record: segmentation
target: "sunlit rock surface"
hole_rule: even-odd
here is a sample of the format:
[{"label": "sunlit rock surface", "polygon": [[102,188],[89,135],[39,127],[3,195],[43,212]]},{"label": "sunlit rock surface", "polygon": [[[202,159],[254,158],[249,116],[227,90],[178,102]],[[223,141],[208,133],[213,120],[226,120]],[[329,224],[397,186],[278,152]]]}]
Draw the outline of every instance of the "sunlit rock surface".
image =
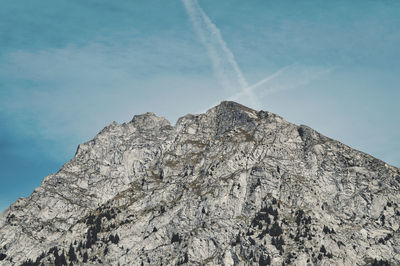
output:
[{"label": "sunlit rock surface", "polygon": [[368,155],[322,135],[307,126],[297,126],[270,112],[253,110],[233,102],[223,102],[204,114],[183,116],[173,127],[167,120],[151,113],[135,116],[131,122],[120,125],[115,122],[105,128],[92,140],[79,146],[74,158],[60,169],[58,173],[48,176],[30,197],[18,200],[0,215],[0,265],[99,265],[365,265],[400,265],[400,240],[399,236],[400,214],[400,170]]}]

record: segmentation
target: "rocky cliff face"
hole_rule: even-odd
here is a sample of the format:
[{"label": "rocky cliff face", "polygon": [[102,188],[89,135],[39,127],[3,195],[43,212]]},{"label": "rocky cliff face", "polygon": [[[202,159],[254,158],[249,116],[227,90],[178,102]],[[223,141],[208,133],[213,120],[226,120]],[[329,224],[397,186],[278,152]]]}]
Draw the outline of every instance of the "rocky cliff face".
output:
[{"label": "rocky cliff face", "polygon": [[294,125],[269,112],[253,110],[233,102],[223,102],[204,114],[181,117],[174,127],[166,120],[151,113],[135,116],[131,122],[122,124],[113,123],[105,128],[92,140],[79,146],[74,158],[60,169],[58,173],[48,176],[30,197],[18,200],[0,215],[0,265],[97,265],[290,265],[400,265],[400,170],[372,157],[326,137],[306,126]]}]

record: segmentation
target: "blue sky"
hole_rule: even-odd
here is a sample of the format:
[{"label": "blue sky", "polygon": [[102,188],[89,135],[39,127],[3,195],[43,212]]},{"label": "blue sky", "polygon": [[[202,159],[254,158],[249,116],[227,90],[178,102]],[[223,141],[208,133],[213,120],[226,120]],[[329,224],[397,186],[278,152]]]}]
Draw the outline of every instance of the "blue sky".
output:
[{"label": "blue sky", "polygon": [[[3,0],[0,12],[0,194],[0,210],[4,209],[19,197],[28,196],[47,174],[54,173],[73,156],[78,144],[90,139],[105,126],[114,120],[122,123],[131,119],[133,115],[150,111],[167,118],[174,123],[177,118],[188,113],[199,113],[225,99],[233,99],[255,108],[274,112],[295,123],[308,125],[326,135],[396,166],[400,166],[400,88],[400,16],[400,1],[280,1],[198,0],[198,5],[189,0],[189,7],[179,0],[116,1],[90,0],[35,0],[27,1]],[[239,72],[250,86],[266,78],[271,78],[250,92],[237,81]],[[192,5],[194,14],[187,13]]]}]

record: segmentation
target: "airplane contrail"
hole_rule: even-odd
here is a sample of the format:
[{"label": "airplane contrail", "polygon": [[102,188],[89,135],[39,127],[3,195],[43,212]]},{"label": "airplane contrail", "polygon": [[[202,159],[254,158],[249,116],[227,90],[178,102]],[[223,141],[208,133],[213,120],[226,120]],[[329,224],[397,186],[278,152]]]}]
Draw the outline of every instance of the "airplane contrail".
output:
[{"label": "airplane contrail", "polygon": [[[288,77],[285,81],[281,81],[277,84],[268,87],[268,89],[262,91],[259,95],[261,98],[266,96],[272,93],[289,90],[293,89],[297,87],[305,85],[314,80],[327,73],[331,72],[335,68],[321,69],[316,69],[312,67],[307,67],[300,69],[295,69],[297,73],[290,73],[290,77]],[[286,85],[285,82],[289,82]]]},{"label": "airplane contrail", "polygon": [[[312,67],[296,67],[297,63],[285,67],[279,70],[258,82],[248,88],[250,90],[255,94],[255,89],[259,88],[264,84],[264,89],[256,95],[262,98],[272,93],[294,89],[295,88],[306,84],[313,80],[318,78],[322,75],[331,72],[333,68],[327,69],[316,69]],[[242,98],[247,95],[243,92],[241,92],[229,97],[229,100],[237,100]]]},{"label": "airplane contrail", "polygon": [[[255,96],[251,91],[246,89],[250,86],[249,85],[235,59],[233,54],[224,41],[220,32],[216,25],[211,20],[199,5],[197,0],[182,0],[183,3],[190,18],[194,28],[201,41],[206,47],[213,64],[214,70],[217,77],[225,88],[229,90],[234,89],[239,89],[247,94],[250,99],[250,101],[253,105],[257,105],[257,100]],[[233,74],[236,84],[232,84],[229,76]],[[238,84],[240,88],[236,88]]]},{"label": "airplane contrail", "polygon": [[254,89],[255,89],[268,82],[276,78],[286,71],[290,68],[294,66],[296,64],[292,64],[282,68],[274,73],[270,75],[256,83],[250,86],[243,89],[244,90],[228,98],[231,100],[237,99],[244,96],[244,95],[253,94],[254,96]]},{"label": "airplane contrail", "polygon": [[205,24],[212,34],[216,39],[223,51],[228,61],[232,67],[237,76],[239,82],[242,88],[246,88],[248,85],[248,83],[242,73],[235,59],[233,54],[226,44],[222,37],[220,32],[216,25],[212,23],[211,19],[209,18],[198,4],[197,0],[193,0],[197,7],[205,22]]},{"label": "airplane contrail", "polygon": [[[234,100],[246,97],[250,105],[259,109],[259,101],[255,94],[255,90],[269,82],[271,82],[293,68],[294,64],[285,67],[272,74],[252,85],[249,85],[235,59],[234,55],[228,47],[216,25],[212,21],[200,6],[197,0],[182,0],[195,31],[201,41],[206,48],[213,65],[215,75],[223,87],[229,91],[233,90],[237,93],[227,99]],[[289,89],[297,86],[314,78],[309,77],[302,71],[297,70],[291,77],[286,80],[294,84],[284,85],[285,81],[281,84],[277,86],[273,84],[269,86],[267,90],[263,92],[264,96],[275,91]],[[258,94],[259,98],[263,96]]]},{"label": "airplane contrail", "polygon": [[[265,88],[259,93],[256,95],[261,99],[269,94],[293,89],[306,84],[313,80],[318,78],[322,75],[330,72],[335,68],[324,69],[320,69],[316,71],[316,69],[312,67],[295,67],[299,64],[295,63],[282,68],[251,86],[246,89],[249,90],[255,95],[255,90],[262,86]],[[235,94],[226,100],[237,101],[240,99],[245,100],[243,98],[248,96],[245,90]],[[209,109],[217,105],[220,102],[216,102],[207,108],[200,111],[197,113],[204,113]],[[283,81],[278,79],[283,78]]]}]

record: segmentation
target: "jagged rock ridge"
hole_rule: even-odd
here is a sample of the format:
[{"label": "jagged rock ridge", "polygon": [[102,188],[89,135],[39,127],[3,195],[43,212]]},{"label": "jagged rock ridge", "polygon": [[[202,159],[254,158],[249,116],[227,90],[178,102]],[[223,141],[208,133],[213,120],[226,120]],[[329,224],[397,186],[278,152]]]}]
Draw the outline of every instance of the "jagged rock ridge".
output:
[{"label": "jagged rock ridge", "polygon": [[400,240],[399,236],[400,214],[400,170],[370,156],[324,136],[306,126],[294,125],[269,112],[253,110],[233,102],[223,102],[203,114],[182,116],[173,127],[167,120],[151,113],[135,116],[131,122],[120,125],[115,122],[105,128],[92,140],[79,146],[74,158],[60,169],[58,173],[46,177],[30,197],[18,200],[0,215],[0,265],[94,265],[98,264],[117,265],[378,265],[400,265]]}]

